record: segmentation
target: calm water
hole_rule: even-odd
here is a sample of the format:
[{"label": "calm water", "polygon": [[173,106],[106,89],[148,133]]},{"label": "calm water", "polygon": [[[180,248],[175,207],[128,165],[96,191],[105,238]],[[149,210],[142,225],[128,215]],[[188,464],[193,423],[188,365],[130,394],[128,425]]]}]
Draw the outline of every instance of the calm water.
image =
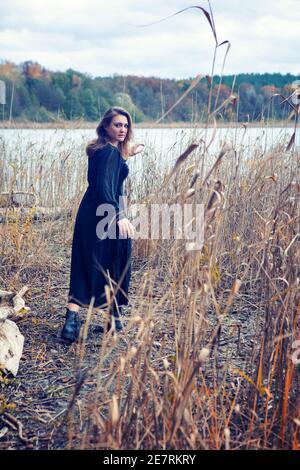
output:
[{"label": "calm water", "polygon": [[[17,190],[28,190],[31,185],[40,194],[44,189],[48,195],[45,203],[49,204],[50,193],[54,204],[55,194],[62,190],[58,186],[64,184],[64,197],[70,197],[83,190],[86,183],[86,164],[85,147],[88,141],[96,136],[95,131],[90,129],[0,129],[0,159],[4,164],[0,171],[4,172],[2,187],[0,191],[5,191],[14,171],[18,174],[16,185]],[[131,177],[137,186],[143,184],[143,179],[145,172],[154,171],[159,172],[173,165],[176,160],[190,142],[200,143],[205,140],[207,144],[214,138],[206,155],[206,162],[211,163],[225,140],[243,153],[243,158],[253,158],[253,147],[259,148],[262,152],[279,144],[287,144],[293,132],[293,128],[249,128],[245,132],[244,128],[231,129],[219,128],[214,135],[214,129],[208,129],[206,137],[204,129],[165,129],[134,129],[134,142],[145,144],[145,150],[128,161]],[[299,134],[296,138],[296,146],[300,144]],[[62,178],[57,178],[58,173]]]},{"label": "calm water", "polygon": [[[30,147],[34,145],[36,151],[40,151],[45,152],[54,158],[61,152],[63,144],[64,149],[73,149],[75,153],[81,150],[89,140],[93,139],[96,135],[94,129],[0,129],[0,138],[8,149],[23,147]],[[160,129],[134,129],[134,141],[144,143],[158,155],[162,154],[166,156],[174,153],[178,155],[190,139],[196,142],[205,138],[205,129],[193,129],[187,128],[181,129],[162,128]],[[242,143],[249,146],[258,143],[264,148],[268,148],[279,143],[288,141],[293,132],[293,128],[268,127],[270,128],[249,128],[245,133],[243,128],[231,129],[221,128],[217,130],[211,149],[216,151],[224,139],[238,146]],[[209,142],[214,132],[211,128],[207,130],[207,142]],[[300,143],[299,134],[297,137],[297,146]]]}]

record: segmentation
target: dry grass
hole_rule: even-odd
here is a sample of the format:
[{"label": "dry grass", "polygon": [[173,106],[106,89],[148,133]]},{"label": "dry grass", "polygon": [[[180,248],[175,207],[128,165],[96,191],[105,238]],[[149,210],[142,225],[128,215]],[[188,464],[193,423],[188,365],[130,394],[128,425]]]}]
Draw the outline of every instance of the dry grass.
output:
[{"label": "dry grass", "polygon": [[[79,344],[59,351],[72,359],[67,368],[73,379],[67,403],[45,420],[47,448],[174,449],[300,449],[299,365],[294,365],[291,359],[293,341],[299,338],[300,315],[299,292],[299,148],[286,142],[265,150],[260,146],[247,147],[224,144],[218,152],[213,152],[205,134],[203,139],[189,142],[197,145],[179,157],[173,169],[162,172],[151,154],[144,162],[138,188],[131,174],[126,184],[130,195],[134,190],[134,199],[148,204],[192,201],[205,204],[205,238],[202,250],[187,252],[183,240],[134,240],[134,279],[124,333],[116,335],[108,334],[98,338],[88,333],[89,324],[98,317],[92,308],[87,312],[85,328]],[[26,282],[32,288],[35,300],[44,293],[51,302],[51,273],[59,272],[63,263],[58,246],[70,248],[74,217],[84,185],[85,171],[74,173],[74,167],[62,143],[60,158],[49,167],[41,154],[35,164],[29,157],[31,149],[26,149],[26,163],[1,175],[4,189],[30,189],[32,180],[43,205],[62,206],[72,211],[72,217],[38,224],[29,216],[1,223],[1,284],[8,289],[16,289]],[[41,440],[33,438],[35,448],[42,448]],[[48,273],[47,282],[41,284],[43,271]],[[2,159],[9,169],[3,146]],[[211,109],[210,124],[216,111]],[[51,357],[52,342],[47,350]]]},{"label": "dry grass", "polygon": [[[205,204],[205,244],[200,252],[186,252],[183,240],[134,240],[134,255],[143,265],[136,274],[140,277],[132,292],[125,333],[114,337],[104,335],[98,343],[90,336],[74,349],[74,372],[78,378],[67,411],[60,416],[52,438],[63,432],[67,425],[68,446],[84,448],[188,448],[193,449],[248,448],[299,448],[299,366],[294,366],[291,360],[292,344],[299,333],[299,185],[296,178],[300,155],[296,149],[286,151],[284,145],[256,155],[251,161],[243,155],[244,149],[226,147],[215,156],[199,146],[184,158],[179,158],[172,171],[158,179],[146,164],[144,177],[148,182],[139,198],[154,203],[184,201],[188,190],[192,185],[195,191],[189,198]],[[34,299],[44,294],[50,299],[52,286],[50,273],[61,269],[61,259],[52,247],[66,244],[69,250],[75,211],[72,218],[37,223],[27,215],[25,219],[18,216],[1,225],[1,284],[7,289],[17,289],[26,282],[31,288]],[[203,159],[211,168],[201,173]],[[58,177],[54,169],[47,181]],[[43,282],[43,274],[48,273],[47,282]]]}]

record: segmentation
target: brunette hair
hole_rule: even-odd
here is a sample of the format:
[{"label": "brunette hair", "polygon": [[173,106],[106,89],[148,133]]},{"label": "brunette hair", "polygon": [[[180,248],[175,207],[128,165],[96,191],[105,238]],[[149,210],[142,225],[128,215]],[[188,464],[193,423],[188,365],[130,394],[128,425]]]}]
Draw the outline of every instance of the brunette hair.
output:
[{"label": "brunette hair", "polygon": [[103,117],[96,128],[97,138],[93,140],[87,145],[86,150],[88,157],[92,157],[96,151],[106,145],[109,141],[107,133],[105,128],[109,126],[113,118],[118,115],[122,115],[127,117],[128,125],[128,130],[125,138],[123,142],[118,142],[118,148],[123,157],[127,159],[129,155],[129,141],[131,140],[133,132],[132,131],[132,121],[130,113],[123,108],[119,107],[110,107],[105,113]]}]

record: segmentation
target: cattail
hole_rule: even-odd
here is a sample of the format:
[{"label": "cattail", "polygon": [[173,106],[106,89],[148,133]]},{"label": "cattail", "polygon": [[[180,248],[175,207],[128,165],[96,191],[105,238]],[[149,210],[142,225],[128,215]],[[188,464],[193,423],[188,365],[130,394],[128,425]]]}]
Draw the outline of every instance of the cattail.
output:
[{"label": "cattail", "polygon": [[221,193],[223,189],[223,186],[221,181],[217,180],[218,181],[215,181],[214,189],[211,195],[207,205],[207,210],[209,210],[214,207],[218,204],[221,204],[222,200]]},{"label": "cattail", "polygon": [[190,184],[190,188],[191,188],[195,185],[196,181],[200,175],[200,172],[196,172],[193,176],[191,181]]},{"label": "cattail", "polygon": [[187,147],[187,148],[177,159],[175,163],[174,167],[171,173],[172,174],[177,170],[180,165],[185,161],[190,154],[191,153],[198,147],[198,144],[192,144]]},{"label": "cattail", "polygon": [[184,196],[185,199],[187,199],[195,194],[195,189],[193,188],[191,188],[187,190]]}]

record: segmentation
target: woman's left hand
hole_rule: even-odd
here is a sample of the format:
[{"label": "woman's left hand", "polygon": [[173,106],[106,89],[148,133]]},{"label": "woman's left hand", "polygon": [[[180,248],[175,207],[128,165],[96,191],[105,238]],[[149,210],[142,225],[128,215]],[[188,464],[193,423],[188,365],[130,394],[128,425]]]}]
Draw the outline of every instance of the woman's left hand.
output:
[{"label": "woman's left hand", "polygon": [[130,150],[130,156],[133,156],[139,153],[144,150],[144,144],[136,144],[132,145],[132,146]]}]

